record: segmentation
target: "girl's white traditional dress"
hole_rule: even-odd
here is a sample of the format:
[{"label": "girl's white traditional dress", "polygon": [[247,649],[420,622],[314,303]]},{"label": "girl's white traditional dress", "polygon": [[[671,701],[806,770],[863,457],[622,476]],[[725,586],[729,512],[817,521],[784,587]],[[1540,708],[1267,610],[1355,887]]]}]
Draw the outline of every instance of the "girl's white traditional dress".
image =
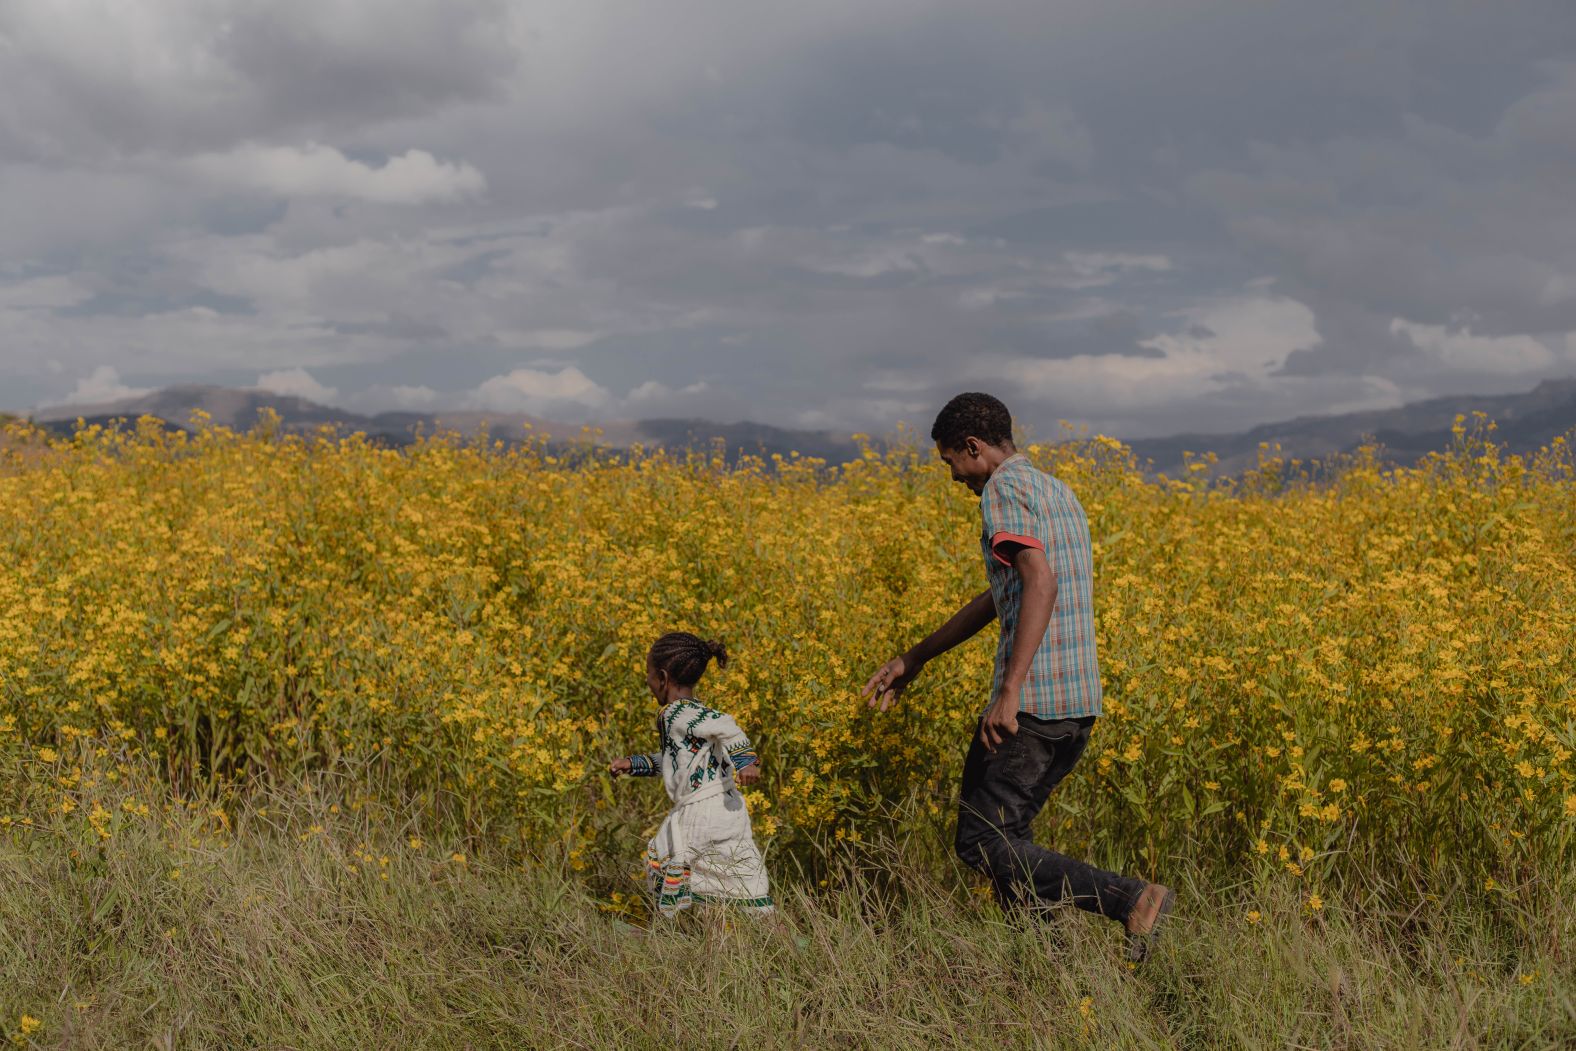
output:
[{"label": "girl's white traditional dress", "polygon": [[773,909],[763,857],[755,843],[746,804],[734,783],[734,772],[758,761],[752,745],[733,718],[688,697],[668,704],[656,716],[660,752],[629,756],[632,776],[661,776],[674,806],[648,845],[647,874],[659,913],[671,917],[694,902],[728,904],[763,913]]}]

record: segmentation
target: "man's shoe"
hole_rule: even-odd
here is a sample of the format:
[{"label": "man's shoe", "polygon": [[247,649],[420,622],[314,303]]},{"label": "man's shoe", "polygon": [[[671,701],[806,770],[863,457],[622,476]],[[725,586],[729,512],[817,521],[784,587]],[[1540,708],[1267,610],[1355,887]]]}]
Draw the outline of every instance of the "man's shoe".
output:
[{"label": "man's shoe", "polygon": [[1156,883],[1150,883],[1142,890],[1125,923],[1128,936],[1128,960],[1134,963],[1143,962],[1150,953],[1158,931],[1174,904],[1175,894],[1171,889]]}]

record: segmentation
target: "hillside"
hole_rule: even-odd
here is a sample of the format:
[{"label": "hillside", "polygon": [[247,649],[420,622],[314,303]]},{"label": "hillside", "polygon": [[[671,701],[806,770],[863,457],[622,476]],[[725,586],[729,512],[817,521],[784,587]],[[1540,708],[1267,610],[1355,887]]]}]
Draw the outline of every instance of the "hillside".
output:
[{"label": "hillside", "polygon": [[1157,472],[1175,474],[1183,469],[1184,453],[1212,451],[1219,456],[1218,470],[1228,475],[1255,466],[1261,443],[1278,444],[1287,458],[1318,459],[1352,451],[1370,438],[1381,444],[1386,458],[1398,463],[1412,463],[1427,453],[1446,449],[1450,446],[1452,426],[1457,415],[1481,411],[1497,423],[1496,439],[1514,453],[1529,453],[1576,429],[1576,379],[1546,380],[1528,393],[1501,395],[1463,395],[1431,399],[1391,409],[1325,416],[1308,416],[1261,426],[1239,433],[1197,433],[1130,441],[1130,445],[1141,460],[1150,462]]},{"label": "hillside", "polygon": [[[831,432],[788,429],[747,421],[730,423],[672,418],[601,422],[591,431],[582,425],[502,413],[467,411],[358,413],[268,391],[182,384],[118,402],[42,409],[34,419],[58,433],[69,433],[79,418],[95,424],[150,414],[181,427],[200,409],[221,425],[249,429],[265,406],[278,413],[286,430],[306,434],[327,425],[348,433],[358,431],[392,447],[410,443],[417,433],[445,429],[473,435],[485,426],[491,435],[508,442],[545,436],[562,448],[588,441],[611,448],[650,447],[710,450],[720,441],[731,458],[741,453],[764,456],[800,454],[842,464],[859,453],[851,438]],[[1481,411],[1498,423],[1497,438],[1513,453],[1529,453],[1576,429],[1576,379],[1546,380],[1530,392],[1502,395],[1462,395],[1431,399],[1391,409],[1335,415],[1312,415],[1232,433],[1195,433],[1131,440],[1133,451],[1157,473],[1176,474],[1183,469],[1186,453],[1216,452],[1219,473],[1232,474],[1255,466],[1261,444],[1279,445],[1284,456],[1312,461],[1352,451],[1369,438],[1380,442],[1387,460],[1410,464],[1427,453],[1448,448],[1456,415]]]},{"label": "hillside", "polygon": [[45,408],[35,414],[36,421],[58,433],[70,433],[79,418],[90,425],[153,415],[178,428],[187,424],[196,412],[204,412],[217,424],[244,431],[254,425],[261,410],[269,408],[278,413],[285,430],[306,434],[328,425],[347,433],[361,432],[378,441],[396,447],[410,443],[418,433],[447,429],[470,435],[485,429],[493,436],[508,442],[544,436],[556,447],[591,441],[610,448],[628,448],[637,444],[670,449],[710,449],[720,439],[731,457],[742,453],[767,457],[797,453],[843,463],[858,453],[852,440],[825,432],[785,429],[748,422],[720,423],[691,419],[665,419],[599,422],[594,427],[509,413],[454,410],[425,413],[398,411],[367,415],[324,405],[299,397],[260,390],[201,385],[181,385],[114,402]]}]

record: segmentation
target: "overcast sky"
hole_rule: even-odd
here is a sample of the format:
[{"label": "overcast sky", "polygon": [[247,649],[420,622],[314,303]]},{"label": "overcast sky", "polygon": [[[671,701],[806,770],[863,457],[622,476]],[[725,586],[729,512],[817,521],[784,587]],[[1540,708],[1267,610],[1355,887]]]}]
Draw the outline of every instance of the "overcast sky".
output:
[{"label": "overcast sky", "polygon": [[903,419],[925,428],[944,397],[964,388],[994,391],[1039,432],[1067,418],[1122,436],[1229,429],[1301,413],[1380,407],[1441,393],[1514,391],[1576,372],[1576,5],[1569,0],[1086,0],[743,3],[633,0],[0,0],[0,409],[97,400],[181,381],[260,385],[362,410],[466,406],[575,419],[687,415],[878,432]]}]

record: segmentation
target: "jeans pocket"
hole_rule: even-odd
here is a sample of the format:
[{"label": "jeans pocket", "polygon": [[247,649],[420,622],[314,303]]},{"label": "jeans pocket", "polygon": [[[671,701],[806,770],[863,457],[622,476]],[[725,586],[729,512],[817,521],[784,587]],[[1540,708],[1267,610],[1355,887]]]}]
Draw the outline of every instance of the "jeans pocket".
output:
[{"label": "jeans pocket", "polygon": [[996,760],[999,765],[997,775],[1009,779],[1020,786],[1032,785],[1041,778],[1049,765],[1055,746],[1035,733],[1025,729],[1020,725],[1019,732],[1007,738],[1000,746]]},{"label": "jeans pocket", "polygon": [[1029,734],[1041,741],[1056,746],[1075,738],[1086,729],[1073,719],[1043,719],[1024,713],[1020,713],[1018,720],[1020,734]]}]

